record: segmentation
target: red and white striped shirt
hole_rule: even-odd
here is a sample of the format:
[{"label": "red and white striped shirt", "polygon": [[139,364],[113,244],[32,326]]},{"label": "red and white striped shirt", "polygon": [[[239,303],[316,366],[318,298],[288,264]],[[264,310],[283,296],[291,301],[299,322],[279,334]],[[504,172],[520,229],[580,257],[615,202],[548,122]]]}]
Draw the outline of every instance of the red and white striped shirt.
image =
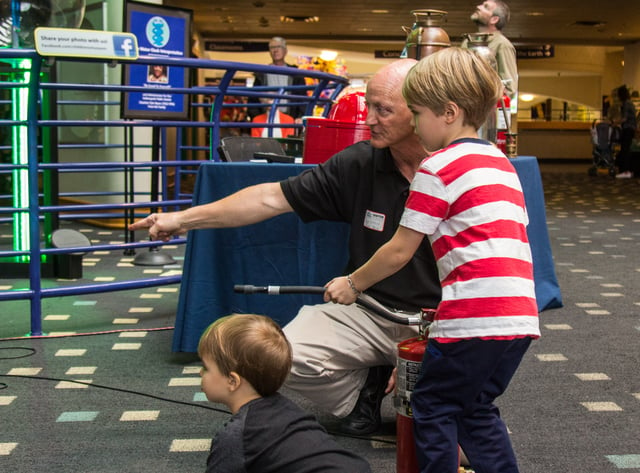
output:
[{"label": "red and white striped shirt", "polygon": [[482,140],[464,139],[455,142],[424,160],[415,176],[400,224],[429,236],[438,267],[443,294],[429,336],[439,341],[448,342],[466,338],[509,339],[525,336],[540,337],[534,286],[532,258],[526,230],[528,220],[521,184],[513,166],[500,150]]}]

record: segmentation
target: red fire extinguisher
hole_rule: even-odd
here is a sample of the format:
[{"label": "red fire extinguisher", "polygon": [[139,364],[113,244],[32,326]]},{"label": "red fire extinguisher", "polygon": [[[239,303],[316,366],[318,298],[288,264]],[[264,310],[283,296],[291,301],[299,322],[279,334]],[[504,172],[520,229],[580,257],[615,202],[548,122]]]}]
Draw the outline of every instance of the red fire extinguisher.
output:
[{"label": "red fire extinguisher", "polygon": [[397,432],[396,449],[396,473],[418,473],[418,468],[414,440],[412,415],[410,403],[410,397],[420,372],[423,357],[426,350],[428,334],[428,326],[433,320],[436,311],[432,309],[422,309],[422,324],[419,336],[402,341],[398,345],[397,373],[395,407],[396,405],[396,428]]},{"label": "red fire extinguisher", "polygon": [[507,134],[510,133],[510,122],[511,118],[510,105],[510,99],[508,95],[504,94],[500,101],[498,102],[496,110],[497,115],[496,126],[497,130],[496,139],[496,145],[502,152],[508,155],[507,150]]},{"label": "red fire extinguisher", "polygon": [[397,375],[396,386],[396,396],[394,400],[396,411],[396,473],[419,473],[414,439],[412,413],[410,403],[411,394],[420,373],[423,358],[427,347],[428,337],[428,326],[433,322],[436,310],[432,309],[422,309],[421,314],[422,323],[419,336],[402,341],[398,345]]}]

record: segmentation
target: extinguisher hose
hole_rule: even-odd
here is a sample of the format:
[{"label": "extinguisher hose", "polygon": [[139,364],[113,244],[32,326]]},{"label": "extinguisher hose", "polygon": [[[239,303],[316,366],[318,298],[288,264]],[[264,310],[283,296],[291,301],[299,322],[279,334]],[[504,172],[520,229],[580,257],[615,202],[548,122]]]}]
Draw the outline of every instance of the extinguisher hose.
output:
[{"label": "extinguisher hose", "polygon": [[[365,294],[359,294],[355,303],[392,322],[404,325],[420,325],[422,321],[421,313],[397,315],[398,313],[390,310],[371,297]],[[265,286],[243,285],[234,285],[234,292],[246,294],[267,294],[271,295],[290,294],[324,294],[325,288],[321,286]]]}]

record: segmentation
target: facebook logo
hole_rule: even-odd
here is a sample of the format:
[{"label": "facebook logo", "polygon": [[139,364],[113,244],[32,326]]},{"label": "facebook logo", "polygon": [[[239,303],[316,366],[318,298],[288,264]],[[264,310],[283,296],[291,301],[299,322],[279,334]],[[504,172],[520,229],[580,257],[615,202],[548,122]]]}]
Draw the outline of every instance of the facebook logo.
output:
[{"label": "facebook logo", "polygon": [[116,56],[131,57],[136,57],[137,55],[136,46],[133,40],[130,36],[122,35],[114,35],[113,38],[114,52]]}]

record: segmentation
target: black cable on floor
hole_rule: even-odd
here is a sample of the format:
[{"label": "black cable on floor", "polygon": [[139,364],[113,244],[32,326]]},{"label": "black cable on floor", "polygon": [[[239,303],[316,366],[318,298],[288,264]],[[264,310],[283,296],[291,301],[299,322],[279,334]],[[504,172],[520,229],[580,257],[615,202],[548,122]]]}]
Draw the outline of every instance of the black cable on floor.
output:
[{"label": "black cable on floor", "polygon": [[29,352],[26,354],[21,355],[17,356],[0,356],[0,360],[7,360],[24,358],[32,356],[36,353],[36,349],[28,347],[0,347],[0,350],[24,350]]},{"label": "black cable on floor", "polygon": [[76,380],[70,379],[47,377],[42,376],[22,375],[0,374],[0,377],[17,378],[50,381],[73,383],[117,392],[137,395],[163,401],[178,404],[196,407],[211,410],[225,414],[232,414],[228,411],[204,404],[200,404],[172,399],[147,393],[109,386]]},{"label": "black cable on floor", "polygon": [[164,327],[140,329],[117,329],[95,332],[68,333],[56,335],[27,335],[19,337],[0,338],[0,342],[7,341],[42,339],[52,339],[69,338],[85,336],[104,335],[117,333],[136,332],[149,332],[175,330],[173,326],[167,326],[169,327]]}]

